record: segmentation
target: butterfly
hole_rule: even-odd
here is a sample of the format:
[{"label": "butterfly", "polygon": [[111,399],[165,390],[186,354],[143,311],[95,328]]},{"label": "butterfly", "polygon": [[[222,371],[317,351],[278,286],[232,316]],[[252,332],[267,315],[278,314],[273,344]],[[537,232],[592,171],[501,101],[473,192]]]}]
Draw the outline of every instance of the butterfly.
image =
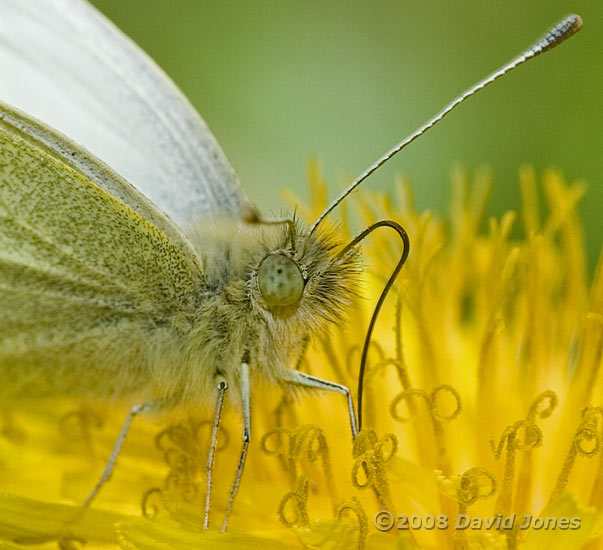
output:
[{"label": "butterfly", "polygon": [[[581,26],[579,16],[567,17],[534,46],[460,96],[436,116],[369,167],[308,227],[292,218],[266,220],[251,203],[215,138],[184,96],[152,60],[84,0],[2,0],[0,14],[0,105],[0,303],[0,393],[3,397],[61,395],[126,399],[132,405],[102,476],[84,503],[88,506],[111,473],[134,416],[146,411],[200,402],[216,411],[210,447],[204,525],[209,525],[212,468],[223,404],[229,399],[242,411],[242,447],[222,527],[225,531],[243,472],[251,433],[250,397],[256,376],[283,384],[336,392],[345,396],[353,438],[361,425],[362,375],[371,334],[379,309],[409,253],[409,240],[404,229],[392,221],[380,221],[346,244],[321,222],[343,199],[382,164],[438,122],[462,101],[516,66],[561,42]],[[361,361],[357,410],[348,387],[307,374],[291,367],[304,352],[308,340],[338,324],[355,298],[362,274],[358,244],[373,230],[385,226],[395,230],[404,244],[400,259],[381,296],[369,324]]]}]

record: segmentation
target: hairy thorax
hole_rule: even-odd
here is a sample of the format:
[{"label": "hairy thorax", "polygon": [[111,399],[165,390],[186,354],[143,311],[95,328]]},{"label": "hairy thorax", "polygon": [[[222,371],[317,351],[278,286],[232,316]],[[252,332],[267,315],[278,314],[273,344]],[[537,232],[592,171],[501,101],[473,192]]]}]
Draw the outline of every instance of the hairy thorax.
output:
[{"label": "hairy thorax", "polygon": [[[198,401],[199,395],[211,391],[220,376],[229,383],[236,383],[241,363],[247,361],[253,374],[275,380],[281,378],[281,373],[295,364],[303,348],[303,342],[317,332],[327,330],[329,324],[341,321],[343,311],[349,304],[354,293],[359,266],[356,254],[340,258],[335,255],[339,245],[330,234],[308,235],[306,229],[296,224],[294,233],[289,225],[250,224],[231,218],[197,224],[187,231],[202,261],[203,279],[190,327],[183,336],[184,346],[181,351],[186,362],[192,362],[178,372],[170,372],[165,380],[165,366],[157,372],[162,375],[161,384],[173,385],[180,398],[187,401]],[[303,293],[296,303],[280,307],[267,304],[258,286],[258,269],[265,257],[283,254],[298,266],[304,277]],[[170,380],[177,380],[179,384],[170,384]]]}]

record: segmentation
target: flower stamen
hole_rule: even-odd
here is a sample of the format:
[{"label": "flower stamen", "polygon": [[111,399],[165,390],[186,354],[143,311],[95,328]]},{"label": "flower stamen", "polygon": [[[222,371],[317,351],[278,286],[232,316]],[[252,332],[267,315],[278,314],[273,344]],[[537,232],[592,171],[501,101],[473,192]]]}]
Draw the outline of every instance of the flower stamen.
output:
[{"label": "flower stamen", "polygon": [[357,550],[364,550],[366,544],[366,540],[368,536],[368,520],[361,504],[357,497],[352,497],[351,501],[341,504],[337,510],[336,519],[341,521],[346,511],[347,512],[351,512],[356,516],[358,534],[357,545]]}]

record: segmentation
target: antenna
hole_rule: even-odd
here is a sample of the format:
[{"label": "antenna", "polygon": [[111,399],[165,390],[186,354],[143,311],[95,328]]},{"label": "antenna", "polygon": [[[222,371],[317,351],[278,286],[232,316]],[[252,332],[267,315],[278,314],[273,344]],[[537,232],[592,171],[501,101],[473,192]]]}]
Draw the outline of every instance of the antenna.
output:
[{"label": "antenna", "polygon": [[381,157],[356,178],[326,209],[313,224],[310,229],[310,235],[325,217],[343,200],[374,172],[399,152],[439,122],[456,107],[468,98],[513,69],[534,57],[555,47],[578,31],[583,26],[580,16],[573,14],[568,16],[556,25],[532,46],[500,68],[464,92],[445,107],[441,111]]}]

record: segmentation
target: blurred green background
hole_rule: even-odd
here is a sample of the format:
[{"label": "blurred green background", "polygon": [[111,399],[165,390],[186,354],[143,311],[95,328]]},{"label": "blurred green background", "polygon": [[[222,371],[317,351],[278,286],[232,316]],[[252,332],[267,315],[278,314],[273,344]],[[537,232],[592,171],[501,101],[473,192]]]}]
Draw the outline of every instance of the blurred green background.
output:
[{"label": "blurred green background", "polygon": [[399,173],[412,178],[419,206],[443,211],[450,196],[450,170],[459,161],[471,172],[485,164],[493,169],[495,180],[490,212],[496,215],[519,204],[517,176],[521,163],[530,163],[540,172],[553,165],[561,169],[569,180],[584,179],[590,188],[582,207],[591,267],[596,261],[602,244],[603,172],[603,3],[599,0],[572,2],[565,0],[530,1],[522,0],[395,1],[237,0],[94,0],[94,4],[155,59],[191,100],[215,134],[253,201],[266,213],[278,213],[283,206],[278,190],[286,186],[307,197],[307,162],[317,155],[331,184],[338,186],[359,173],[380,155],[465,89],[531,44],[564,15],[577,10],[584,19],[584,28],[563,46],[527,64],[466,103],[441,124],[402,153],[368,181],[365,187],[387,189]]}]

